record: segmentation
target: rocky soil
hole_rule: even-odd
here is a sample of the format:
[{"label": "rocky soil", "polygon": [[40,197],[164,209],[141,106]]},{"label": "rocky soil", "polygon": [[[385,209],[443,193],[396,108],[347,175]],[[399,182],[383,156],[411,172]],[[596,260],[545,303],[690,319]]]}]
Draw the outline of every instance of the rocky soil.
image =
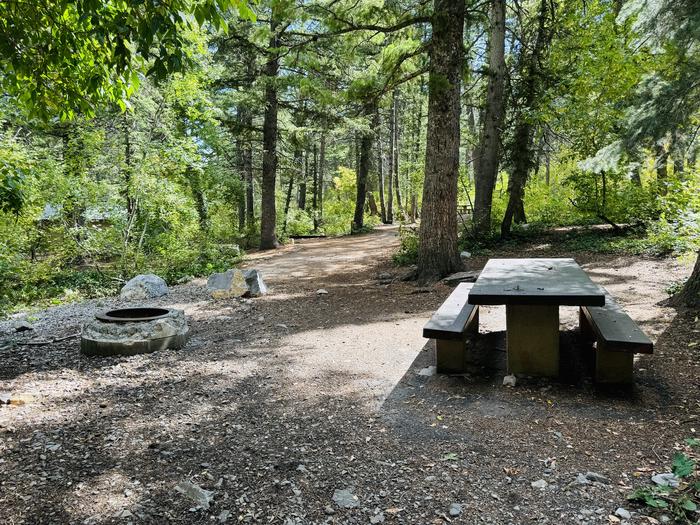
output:
[{"label": "rocky soil", "polygon": [[[0,322],[0,524],[202,523],[445,523],[538,524],[653,523],[671,518],[626,502],[626,495],[657,472],[667,472],[674,445],[700,432],[700,326],[696,312],[674,310],[664,305],[667,285],[690,274],[690,268],[674,260],[576,254],[577,259],[597,282],[605,285],[657,344],[654,356],[642,356],[635,364],[636,385],[631,393],[596,392],[585,373],[573,373],[566,381],[520,380],[515,388],[502,387],[505,317],[501,307],[487,308],[482,315],[480,352],[488,358],[464,376],[433,376],[434,347],[421,338],[421,327],[452,289],[441,283],[424,290],[402,281],[389,259],[397,244],[395,229],[382,229],[375,233],[353,238],[303,241],[276,254],[253,254],[247,265],[261,270],[271,291],[261,298],[212,300],[202,279],[175,287],[148,305],[181,308],[188,315],[192,336],[186,348],[130,357],[86,358],[79,354],[79,326],[100,310],[128,304],[118,298],[62,306]],[[575,309],[562,309],[563,345],[574,355],[578,346]],[[500,252],[500,256],[562,256],[555,247],[535,243],[518,253]],[[17,334],[13,325],[24,318],[35,328]],[[479,270],[486,257],[469,258],[468,270]]]}]

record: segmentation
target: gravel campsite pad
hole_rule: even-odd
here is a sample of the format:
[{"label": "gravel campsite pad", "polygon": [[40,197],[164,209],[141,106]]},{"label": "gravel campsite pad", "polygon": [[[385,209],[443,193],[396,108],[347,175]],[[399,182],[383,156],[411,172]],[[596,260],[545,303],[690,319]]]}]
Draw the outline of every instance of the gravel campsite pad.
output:
[{"label": "gravel campsite pad", "polygon": [[[452,289],[441,283],[424,290],[399,279],[404,271],[390,264],[398,243],[395,229],[383,228],[369,235],[337,239],[309,239],[274,254],[253,254],[246,267],[260,269],[271,292],[260,298],[212,300],[202,279],[170,288],[170,294],[148,301],[148,305],[184,309],[190,325],[191,340],[184,348],[128,357],[88,358],[79,354],[79,327],[98,311],[129,304],[117,298],[59,306],[25,316],[34,329],[15,333],[16,319],[0,322],[0,524],[126,523],[534,523],[651,523],[643,509],[625,500],[632,488],[650,483],[651,475],[668,471],[674,445],[700,432],[700,326],[694,313],[664,307],[668,285],[690,274],[690,268],[673,259],[573,254],[593,280],[605,286],[656,343],[655,353],[635,362],[635,391],[625,395],[599,394],[585,378],[572,384],[530,380],[504,388],[502,370],[484,369],[453,377],[432,374],[434,346],[421,338],[421,327]],[[493,354],[503,356],[505,317],[502,307],[484,308],[481,329]],[[549,245],[533,244],[514,253],[502,248],[491,256],[567,256]],[[575,334],[576,309],[562,308],[563,330]],[[468,258],[468,270],[480,270],[487,257]]]}]

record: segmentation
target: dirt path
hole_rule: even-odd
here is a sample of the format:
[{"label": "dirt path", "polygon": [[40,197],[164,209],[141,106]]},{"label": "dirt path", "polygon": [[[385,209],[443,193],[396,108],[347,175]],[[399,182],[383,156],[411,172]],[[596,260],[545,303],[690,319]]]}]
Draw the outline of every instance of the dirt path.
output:
[{"label": "dirt path", "polygon": [[[630,523],[650,523],[624,499],[632,486],[646,483],[653,470],[666,471],[674,445],[700,428],[700,362],[696,314],[663,307],[666,286],[688,274],[690,269],[672,260],[576,254],[577,260],[621,301],[656,342],[656,353],[637,362],[635,391],[620,397],[598,394],[585,376],[568,383],[526,381],[513,390],[501,387],[504,350],[502,308],[488,308],[482,317],[482,346],[492,358],[494,368],[477,368],[462,376],[426,376],[420,372],[434,361],[432,345],[421,338],[421,326],[451,290],[441,283],[424,293],[396,278],[389,286],[378,283],[378,273],[400,274],[389,259],[397,245],[396,230],[383,228],[371,235],[339,239],[305,240],[274,254],[254,254],[245,264],[262,270],[271,289],[270,295],[250,301],[211,301],[201,280],[173,288],[169,296],[151,302],[185,309],[193,334],[186,348],[126,358],[81,358],[76,338],[44,346],[0,346],[0,390],[27,403],[0,407],[0,523],[277,523],[287,525],[313,523],[608,523],[608,515],[621,505],[634,512]],[[113,299],[57,307],[35,314],[35,331],[24,338],[60,337],[74,333],[95,311],[124,303]],[[175,488],[186,480],[211,493],[212,500],[206,509]],[[564,256],[554,246],[534,244],[518,251],[518,256]],[[576,341],[574,311],[563,312],[564,341]],[[606,476],[610,483],[578,484],[575,476],[591,470]],[[1,322],[0,341],[10,336],[10,322]],[[486,257],[470,259],[471,269],[482,267]],[[451,504],[460,504],[461,515],[449,516]],[[546,480],[546,489],[532,488],[532,481]],[[491,255],[516,256],[505,250]]]}]

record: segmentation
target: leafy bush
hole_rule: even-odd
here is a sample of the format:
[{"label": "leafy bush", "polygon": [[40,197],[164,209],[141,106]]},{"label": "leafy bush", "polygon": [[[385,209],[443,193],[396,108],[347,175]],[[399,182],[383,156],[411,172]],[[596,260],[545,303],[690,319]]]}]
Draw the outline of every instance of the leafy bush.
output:
[{"label": "leafy bush", "polygon": [[402,265],[409,265],[414,264],[417,262],[419,238],[417,229],[409,226],[405,226],[401,225],[399,229],[400,248],[394,256],[395,263]]},{"label": "leafy bush", "polygon": [[672,462],[672,473],[679,479],[678,487],[664,486],[657,486],[643,487],[636,490],[628,496],[629,500],[639,502],[651,508],[660,509],[670,512],[679,523],[691,524],[696,523],[699,517],[700,501],[700,472],[697,468],[697,462],[699,458],[700,439],[692,438],[686,440],[682,450],[674,454]]}]

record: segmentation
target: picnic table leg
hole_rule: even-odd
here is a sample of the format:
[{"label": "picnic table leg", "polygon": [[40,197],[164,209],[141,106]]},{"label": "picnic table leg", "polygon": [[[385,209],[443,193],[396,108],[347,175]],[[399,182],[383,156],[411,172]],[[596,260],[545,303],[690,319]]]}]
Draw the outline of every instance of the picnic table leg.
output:
[{"label": "picnic table leg", "polygon": [[559,376],[559,307],[555,305],[506,305],[507,346],[508,366],[509,373],[514,374],[554,377]]}]

